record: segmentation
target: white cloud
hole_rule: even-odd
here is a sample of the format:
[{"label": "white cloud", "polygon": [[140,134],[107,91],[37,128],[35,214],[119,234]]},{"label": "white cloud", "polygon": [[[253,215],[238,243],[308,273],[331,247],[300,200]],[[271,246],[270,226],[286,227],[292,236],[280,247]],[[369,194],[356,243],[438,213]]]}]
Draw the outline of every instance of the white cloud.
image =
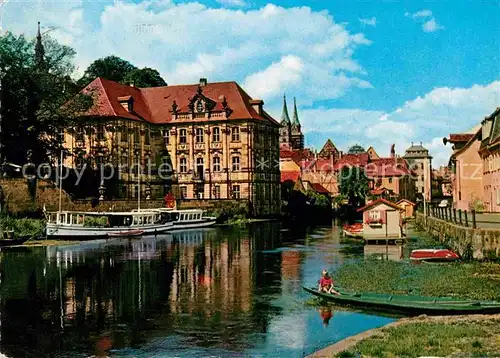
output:
[{"label": "white cloud", "polygon": [[426,10],[421,10],[417,12],[413,13],[406,12],[405,15],[407,17],[411,17],[412,19],[425,21],[422,25],[422,30],[425,32],[434,32],[439,30],[444,29],[444,26],[440,25],[437,21],[433,15],[432,11],[425,9]]},{"label": "white cloud", "polygon": [[[467,132],[495,109],[500,103],[500,81],[495,81],[485,85],[477,85],[467,88],[437,88],[424,95],[408,101],[398,108],[390,112],[364,110],[360,109],[318,109],[302,110],[299,114],[303,129],[306,133],[306,141],[313,144],[320,148],[329,137],[340,149],[347,150],[348,146],[357,142],[366,147],[373,145],[380,155],[388,155],[391,144],[396,144],[396,152],[402,155],[411,142],[421,142],[430,150],[435,166],[447,164],[450,152],[449,146],[444,146],[441,139],[452,133]],[[273,113],[279,114],[279,110]]]},{"label": "white cloud", "polygon": [[271,4],[258,9],[233,9],[207,6],[197,2],[175,2],[171,0],[139,2],[93,2],[92,6],[82,0],[78,2],[28,2],[10,3],[5,8],[4,24],[13,31],[34,36],[37,21],[41,21],[42,25],[59,27],[52,35],[75,48],[80,73],[95,59],[113,54],[128,60],[139,67],[147,66],[158,69],[163,78],[170,84],[197,83],[200,77],[206,77],[210,81],[235,80],[249,85],[248,91],[253,96],[262,96],[268,106],[279,101],[283,92],[292,92],[305,103],[337,98],[354,88],[370,88],[371,84],[364,78],[365,72],[356,59],[357,49],[371,43],[363,34],[350,31],[347,26],[337,23],[327,11],[313,11],[309,6],[286,8]]},{"label": "white cloud", "polygon": [[431,17],[432,15],[432,11],[425,9],[417,12],[413,13],[406,12],[405,15],[406,17],[410,17],[414,19],[420,18]]},{"label": "white cloud", "polygon": [[423,24],[422,27],[423,31],[426,32],[434,32],[441,29],[444,29],[444,26],[441,25],[436,22],[435,18],[433,18]]},{"label": "white cloud", "polygon": [[243,85],[246,90],[258,97],[273,97],[281,93],[282,89],[294,84],[300,83],[304,69],[304,65],[301,59],[291,55],[283,57],[279,62],[272,64],[264,70],[253,74],[247,77]]},{"label": "white cloud", "polygon": [[364,24],[365,25],[372,26],[376,26],[377,22],[377,21],[376,17],[373,17],[369,18],[359,18],[360,23]]},{"label": "white cloud", "polygon": [[217,2],[218,3],[224,6],[237,7],[246,7],[247,5],[247,3],[243,0],[216,0]]}]

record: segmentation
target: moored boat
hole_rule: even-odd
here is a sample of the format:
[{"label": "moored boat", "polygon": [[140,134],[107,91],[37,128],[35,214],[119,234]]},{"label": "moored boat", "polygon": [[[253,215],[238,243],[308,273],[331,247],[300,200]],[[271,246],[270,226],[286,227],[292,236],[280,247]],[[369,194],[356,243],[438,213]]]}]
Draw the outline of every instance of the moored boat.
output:
[{"label": "moored boat", "polygon": [[154,209],[161,213],[169,215],[173,223],[172,230],[176,230],[193,229],[201,228],[213,226],[216,223],[217,217],[205,216],[205,212],[201,209],[190,209],[182,210],[163,208],[158,209]]},{"label": "moored boat", "polygon": [[413,250],[410,255],[410,259],[416,261],[421,261],[444,262],[455,261],[459,259],[459,255],[452,251],[447,249],[419,249],[417,250]]},{"label": "moored boat", "polygon": [[47,237],[57,237],[94,238],[114,236],[123,236],[138,235],[139,230],[141,235],[157,234],[165,232],[173,228],[173,223],[167,215],[157,211],[117,212],[85,212],[59,211],[61,212],[46,213],[47,224],[46,225],[46,233]]},{"label": "moored boat", "polygon": [[346,223],[343,227],[343,232],[345,236],[349,237],[358,238],[362,238],[363,236],[363,224],[361,223],[355,223],[351,225],[347,224]]},{"label": "moored boat", "polygon": [[494,301],[484,301],[463,299],[452,297],[444,297],[410,296],[385,294],[367,293],[349,292],[336,288],[340,295],[318,292],[317,288],[308,288],[303,286],[304,290],[320,298],[340,304],[357,307],[374,308],[389,311],[394,311],[412,314],[445,314],[449,315],[454,314],[491,314],[500,312],[500,302]]}]

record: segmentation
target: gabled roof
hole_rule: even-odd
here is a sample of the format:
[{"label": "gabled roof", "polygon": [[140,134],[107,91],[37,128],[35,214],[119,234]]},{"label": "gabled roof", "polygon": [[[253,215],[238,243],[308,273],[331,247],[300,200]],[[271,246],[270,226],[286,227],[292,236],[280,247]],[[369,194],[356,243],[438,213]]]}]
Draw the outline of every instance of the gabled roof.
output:
[{"label": "gabled roof", "polygon": [[[480,128],[469,140],[463,147],[456,151],[451,155],[451,158],[453,158],[467,150],[476,140],[480,140],[481,134],[482,134],[482,130]],[[484,143],[481,143],[481,147],[483,144]]]},{"label": "gabled roof", "polygon": [[467,133],[457,133],[453,134],[450,134],[449,137],[448,141],[451,143],[457,143],[468,142],[474,135],[475,134]]},{"label": "gabled roof", "polygon": [[404,202],[405,202],[413,206],[416,206],[416,204],[406,199],[402,199],[400,200],[395,204],[399,205]]},{"label": "gabled roof", "polygon": [[338,150],[330,139],[328,139],[323,146],[319,153],[319,156],[324,156],[329,155],[333,152],[338,153]]},{"label": "gabled roof", "polygon": [[396,204],[381,198],[371,202],[363,207],[358,209],[357,211],[359,212],[364,211],[379,205],[382,204],[384,204],[393,208],[397,210],[402,210],[402,208],[397,205]]},{"label": "gabled roof", "polygon": [[[175,100],[178,110],[188,107],[191,98],[195,97],[199,88],[198,84],[142,88],[133,87],[98,77],[82,91],[95,93],[95,106],[86,114],[107,117],[117,117],[138,120],[144,120],[151,123],[158,124],[168,123],[172,121],[172,106]],[[252,106],[253,99],[235,82],[218,82],[214,83],[208,83],[202,87],[203,96],[215,102],[214,110],[221,110],[224,97],[231,111],[228,120],[245,119],[251,119],[267,121],[273,124],[278,124],[271,116],[264,111],[258,113]],[[128,96],[134,99],[133,112],[129,113],[120,103],[119,99]]]},{"label": "gabled roof", "polygon": [[365,167],[365,171],[368,178],[379,177],[396,177],[410,175],[411,171],[409,169],[408,164],[403,158],[397,157],[399,158],[382,158],[375,160],[370,163]]}]

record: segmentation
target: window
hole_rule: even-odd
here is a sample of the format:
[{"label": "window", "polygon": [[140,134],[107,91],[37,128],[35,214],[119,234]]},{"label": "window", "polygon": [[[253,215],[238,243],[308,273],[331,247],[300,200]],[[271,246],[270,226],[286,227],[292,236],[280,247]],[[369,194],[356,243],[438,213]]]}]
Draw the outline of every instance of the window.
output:
[{"label": "window", "polygon": [[187,171],[187,159],[185,158],[180,158],[179,172],[180,171],[182,173],[186,173]]},{"label": "window", "polygon": [[421,181],[424,181],[424,175],[421,175]]},{"label": "window", "polygon": [[234,142],[236,142],[240,141],[240,132],[239,127],[232,127],[231,132],[231,140]]},{"label": "window", "polygon": [[128,133],[127,126],[125,125],[123,125],[121,129],[121,131],[120,138],[121,142],[127,142],[128,138]]},{"label": "window", "polygon": [[213,171],[216,172],[220,172],[221,170],[220,161],[220,157],[217,156],[213,158]]},{"label": "window", "polygon": [[170,133],[168,129],[167,129],[163,131],[164,144],[167,145],[169,144],[169,137]]},{"label": "window", "polygon": [[393,178],[391,177],[389,177],[388,182],[391,183],[393,182]]},{"label": "window", "polygon": [[380,220],[381,218],[381,212],[377,210],[373,210],[369,212],[369,219],[372,220]]},{"label": "window", "polygon": [[214,196],[216,199],[220,199],[220,191],[221,193],[220,187],[221,186],[217,185],[213,187],[213,192]]},{"label": "window", "polygon": [[183,144],[187,143],[187,133],[186,129],[180,129],[179,134],[179,140],[180,144]]},{"label": "window", "polygon": [[240,158],[238,156],[234,156],[233,158],[232,156],[232,171],[239,171],[240,169]]},{"label": "window", "polygon": [[214,129],[213,127],[213,132],[212,141],[215,142],[220,142],[220,129],[219,127],[215,127]]},{"label": "window", "polygon": [[500,189],[496,189],[496,205],[500,205]]},{"label": "window", "polygon": [[204,141],[204,133],[202,128],[197,128],[196,131],[196,143],[203,143]]},{"label": "window", "polygon": [[100,124],[97,127],[97,139],[98,141],[102,141],[105,140],[104,125]]},{"label": "window", "polygon": [[424,167],[424,164],[422,162],[421,164],[421,168],[423,171]]},{"label": "window", "polygon": [[139,128],[136,128],[134,131],[134,143],[139,143],[140,141],[140,132]]},{"label": "window", "polygon": [[80,125],[77,129],[75,138],[77,142],[84,142],[84,131],[83,127],[80,127]]},{"label": "window", "polygon": [[240,197],[240,186],[238,185],[233,185],[232,188],[232,195],[233,199],[239,199]]},{"label": "window", "polygon": [[150,134],[151,136],[150,130],[151,129],[147,128],[145,130],[145,144],[148,145],[150,144]]},{"label": "window", "polygon": [[181,186],[180,189],[180,195],[181,199],[186,199],[187,197],[187,186]]},{"label": "window", "polygon": [[202,157],[198,157],[197,159],[196,157],[196,172],[197,176],[199,179],[203,179],[204,175],[203,176],[204,168],[204,160]]}]

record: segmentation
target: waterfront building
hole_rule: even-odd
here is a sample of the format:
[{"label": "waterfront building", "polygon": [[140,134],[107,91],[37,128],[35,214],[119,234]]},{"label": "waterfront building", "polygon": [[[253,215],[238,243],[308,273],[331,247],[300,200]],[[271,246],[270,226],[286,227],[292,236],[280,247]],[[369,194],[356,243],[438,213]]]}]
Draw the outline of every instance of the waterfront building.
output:
[{"label": "waterfront building", "polygon": [[[110,163],[123,169],[119,183],[121,196],[128,198],[137,197],[140,189],[142,197],[161,198],[169,189],[161,175],[160,168],[171,173],[170,178],[175,197],[183,199],[241,199],[250,201],[256,215],[278,213],[280,208],[279,137],[279,124],[264,109],[262,99],[253,99],[235,82],[210,83],[202,78],[198,84],[143,88],[121,84],[98,77],[84,90],[94,95],[94,106],[75,127],[66,131],[65,146],[75,155],[64,163],[71,168],[78,168],[90,156],[95,164]],[[140,173],[142,185],[138,186],[137,170],[131,168],[140,163],[145,168],[150,161],[155,170]],[[108,197],[110,184],[102,182]]]},{"label": "waterfront building", "polygon": [[403,208],[403,218],[409,218],[414,216],[414,209],[416,205],[415,203],[410,201],[406,199],[400,199],[396,204],[402,208]]},{"label": "waterfront building", "polygon": [[286,96],[284,96],[283,103],[282,115],[280,123],[281,126],[279,131],[279,135],[280,149],[287,150],[304,150],[304,136],[301,130],[301,125],[299,120],[297,107],[296,102],[296,98],[294,98],[294,103],[293,116],[291,121],[289,116],[286,99]]},{"label": "waterfront building", "polygon": [[357,210],[363,213],[363,236],[366,239],[381,238],[402,238],[402,213],[403,209],[399,206],[391,202],[384,199],[378,199]]},{"label": "waterfront building", "polygon": [[[479,150],[479,154],[481,158],[482,164],[483,198],[482,209],[491,212],[500,212],[500,107],[497,107],[495,111],[485,118],[481,123],[481,144]],[[472,206],[481,205],[477,203]]]},{"label": "waterfront building", "polygon": [[412,143],[410,147],[406,149],[404,158],[408,163],[412,171],[416,176],[415,184],[418,197],[427,201],[431,201],[431,177],[432,158],[430,155],[428,150],[420,144],[416,144]]},{"label": "waterfront building", "polygon": [[[482,144],[481,140],[483,132],[483,128],[475,129],[476,133],[453,134],[443,140],[445,144],[449,142],[453,144],[453,153],[450,159],[450,164],[452,173],[453,207],[458,210],[470,210],[473,202],[482,201],[484,188],[483,183],[483,163],[479,151]],[[488,128],[484,128],[486,133]]]}]

